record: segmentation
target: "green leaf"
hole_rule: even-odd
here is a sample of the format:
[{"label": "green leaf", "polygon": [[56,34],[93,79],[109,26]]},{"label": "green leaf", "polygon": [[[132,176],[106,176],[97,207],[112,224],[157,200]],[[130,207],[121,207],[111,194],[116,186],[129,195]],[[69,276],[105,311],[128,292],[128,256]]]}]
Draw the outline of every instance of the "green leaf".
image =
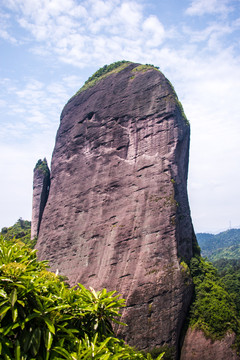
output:
[{"label": "green leaf", "polygon": [[3,296],[1,297],[7,298],[7,294],[4,290],[0,289],[0,296]]},{"label": "green leaf", "polygon": [[53,336],[49,329],[47,329],[45,333],[44,339],[47,352],[48,351],[49,351],[51,347],[53,339]]},{"label": "green leaf", "polygon": [[20,344],[18,340],[16,340],[16,342],[14,350],[15,360],[20,360],[21,351]]},{"label": "green leaf", "polygon": [[129,326],[127,324],[116,320],[117,319],[112,319],[114,323],[124,326]]},{"label": "green leaf", "polygon": [[25,307],[25,305],[24,301],[20,300],[17,300],[18,303],[23,307]]},{"label": "green leaf", "polygon": [[69,352],[63,348],[61,347],[54,347],[53,350],[61,355],[66,359],[72,360],[73,359]]},{"label": "green leaf", "polygon": [[0,281],[9,282],[13,283],[13,280],[8,278],[2,277],[0,277]]},{"label": "green leaf", "polygon": [[105,339],[101,344],[98,350],[100,352],[107,344],[112,338],[110,337],[106,339]]},{"label": "green leaf", "polygon": [[58,331],[59,329],[66,333],[72,337],[75,337],[74,333],[79,333],[79,330],[75,329],[67,329],[60,325],[58,325]]},{"label": "green leaf", "polygon": [[48,327],[48,329],[49,329],[51,333],[55,334],[55,328],[52,322],[49,318],[45,317],[43,317],[43,319]]},{"label": "green leaf", "polygon": [[18,311],[16,307],[12,308],[12,317],[14,324],[16,322],[18,315]]},{"label": "green leaf", "polygon": [[156,360],[160,360],[164,358],[163,357],[165,353],[164,351],[163,353],[159,355],[156,359]]},{"label": "green leaf", "polygon": [[22,336],[23,350],[25,354],[29,349],[31,344],[30,342],[32,334],[32,332],[26,331],[26,328],[25,331],[24,331]]},{"label": "green leaf", "polygon": [[11,293],[10,296],[9,301],[10,299],[11,305],[13,308],[15,304],[15,303],[17,300],[17,292],[16,288],[14,288]]},{"label": "green leaf", "polygon": [[3,335],[6,335],[14,329],[20,326],[20,324],[18,323],[12,324],[14,323],[10,323],[10,324],[4,327],[3,330]]},{"label": "green leaf", "polygon": [[4,301],[0,303],[0,309],[1,309],[3,305],[8,304],[9,301],[8,300],[4,300]]},{"label": "green leaf", "polygon": [[38,353],[40,345],[41,335],[41,330],[38,328],[36,328],[33,332],[30,342],[30,349],[32,356],[34,356],[35,357]]},{"label": "green leaf", "polygon": [[13,360],[6,354],[4,354],[4,359],[7,360]]},{"label": "green leaf", "polygon": [[39,315],[39,313],[37,314],[32,314],[27,317],[26,316],[25,323],[26,323],[37,317],[41,317]]},{"label": "green leaf", "polygon": [[11,309],[11,307],[9,306],[3,306],[0,310],[0,316],[2,320],[3,318],[9,309]]}]

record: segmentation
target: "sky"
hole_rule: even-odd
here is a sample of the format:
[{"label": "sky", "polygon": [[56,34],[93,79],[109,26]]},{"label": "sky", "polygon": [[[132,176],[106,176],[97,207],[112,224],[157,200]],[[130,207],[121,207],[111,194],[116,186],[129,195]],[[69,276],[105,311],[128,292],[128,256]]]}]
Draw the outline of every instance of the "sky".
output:
[{"label": "sky", "polygon": [[231,228],[240,228],[240,72],[240,0],[72,0],[0,0],[0,215],[0,228],[13,225],[20,217],[31,221],[33,169],[38,159],[46,157],[50,164],[61,112],[65,104],[94,72],[104,65],[123,59],[144,64],[149,63],[159,67],[175,88],[191,126],[191,138],[188,189],[192,219],[195,231],[216,233]]}]

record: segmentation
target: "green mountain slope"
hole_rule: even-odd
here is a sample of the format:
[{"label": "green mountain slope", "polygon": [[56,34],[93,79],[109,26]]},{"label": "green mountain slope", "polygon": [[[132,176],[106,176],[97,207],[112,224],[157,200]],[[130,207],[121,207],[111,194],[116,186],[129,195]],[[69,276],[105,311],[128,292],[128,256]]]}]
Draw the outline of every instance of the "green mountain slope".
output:
[{"label": "green mountain slope", "polygon": [[36,242],[36,239],[32,240],[31,239],[31,222],[27,220],[23,220],[22,218],[19,218],[17,222],[12,226],[8,227],[4,227],[1,229],[0,236],[2,235],[5,240],[9,240],[16,239],[21,241],[31,248],[33,248]]},{"label": "green mountain slope", "polygon": [[240,229],[232,229],[225,231],[215,235],[207,233],[200,233],[196,234],[199,245],[201,249],[201,253],[203,257],[207,257],[211,261],[216,261],[222,258],[229,259],[236,259],[240,258]]}]

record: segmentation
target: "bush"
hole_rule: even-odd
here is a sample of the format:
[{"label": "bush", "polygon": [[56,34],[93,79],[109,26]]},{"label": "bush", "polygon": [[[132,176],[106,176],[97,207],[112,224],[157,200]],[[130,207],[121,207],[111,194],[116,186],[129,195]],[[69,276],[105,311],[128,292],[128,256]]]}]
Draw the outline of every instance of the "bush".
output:
[{"label": "bush", "polygon": [[[149,354],[145,355],[136,351],[114,337],[112,322],[120,324],[117,319],[120,315],[119,311],[124,305],[125,301],[118,296],[114,291],[108,293],[105,289],[96,292],[92,289],[88,290],[82,285],[69,289],[59,277],[47,270],[47,261],[38,262],[36,256],[36,250],[29,249],[26,245],[5,240],[0,237],[0,359],[32,360],[37,359],[41,360],[64,359],[99,359],[103,360],[112,359],[153,359]],[[162,359],[162,353],[157,359]]]}]

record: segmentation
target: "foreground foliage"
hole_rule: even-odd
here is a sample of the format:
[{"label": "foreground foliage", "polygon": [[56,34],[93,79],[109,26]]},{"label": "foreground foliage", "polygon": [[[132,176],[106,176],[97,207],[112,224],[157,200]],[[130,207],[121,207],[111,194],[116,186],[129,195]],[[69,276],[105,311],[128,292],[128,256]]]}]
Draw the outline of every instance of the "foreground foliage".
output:
[{"label": "foreground foliage", "polygon": [[[85,360],[90,359],[112,360],[123,359],[152,359],[151,355],[138,352],[123,343],[114,336],[112,322],[118,323],[119,311],[124,305],[124,300],[113,292],[88,290],[81,284],[77,287],[69,289],[56,275],[46,270],[47,266],[47,261],[37,261],[36,251],[30,249],[22,243],[15,243],[6,240],[1,237],[0,242],[0,359],[32,360],[37,359],[43,360],[62,359],[81,359]],[[156,358],[159,360],[163,357],[162,353]]]}]

